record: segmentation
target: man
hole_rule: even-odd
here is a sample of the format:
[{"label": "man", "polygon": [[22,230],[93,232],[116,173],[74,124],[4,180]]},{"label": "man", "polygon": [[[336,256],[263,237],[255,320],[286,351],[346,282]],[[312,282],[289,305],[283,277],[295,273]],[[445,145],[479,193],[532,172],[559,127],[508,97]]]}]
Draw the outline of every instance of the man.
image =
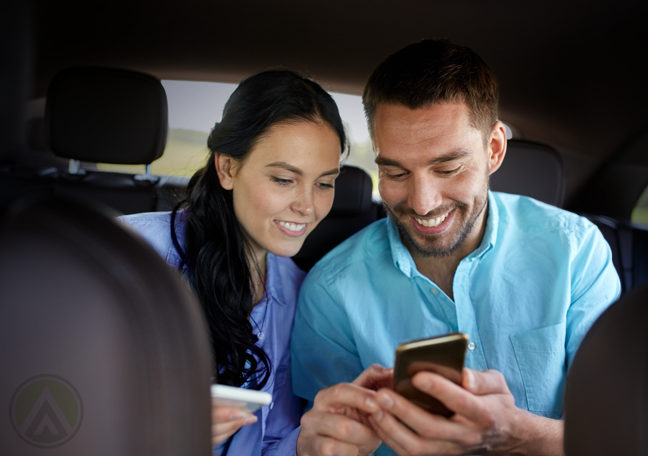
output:
[{"label": "man", "polygon": [[[566,374],[585,332],[605,308],[619,297],[620,283],[612,264],[610,250],[599,231],[585,219],[525,197],[489,192],[489,176],[499,168],[507,151],[504,125],[497,119],[498,87],[488,66],[470,49],[443,41],[425,40],[402,49],[386,59],[372,74],[364,91],[363,100],[379,168],[379,190],[389,217],[377,222],[337,247],[312,270],[302,286],[292,342],[293,387],[296,394],[315,403],[303,419],[300,453],[367,454],[383,441],[378,454],[526,454],[562,454],[562,396]],[[395,347],[405,341],[456,331],[469,334],[470,343],[461,387],[434,373],[418,373],[412,381],[417,388],[437,398],[456,414],[449,418],[428,414],[389,389],[358,380],[346,385],[373,364],[392,366]],[[365,379],[380,369],[373,367],[363,374]]]}]

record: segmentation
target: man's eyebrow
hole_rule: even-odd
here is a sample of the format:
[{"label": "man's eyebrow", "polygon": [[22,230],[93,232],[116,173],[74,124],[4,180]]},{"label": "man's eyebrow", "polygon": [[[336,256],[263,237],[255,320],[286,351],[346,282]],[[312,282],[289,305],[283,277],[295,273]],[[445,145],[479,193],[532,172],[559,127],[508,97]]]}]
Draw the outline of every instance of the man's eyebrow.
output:
[{"label": "man's eyebrow", "polygon": [[[285,169],[298,175],[303,177],[303,171],[285,162],[274,162],[265,166],[268,167],[275,167]],[[320,177],[331,175],[338,175],[340,172],[339,168],[335,168],[325,172],[320,175]]]},{"label": "man's eyebrow", "polygon": [[429,163],[430,165],[439,164],[463,158],[467,156],[471,155],[472,151],[465,149],[454,149],[447,153],[430,161]]},{"label": "man's eyebrow", "polygon": [[375,163],[379,166],[385,166],[404,167],[398,161],[391,159],[386,158],[379,156],[378,155],[375,159]]},{"label": "man's eyebrow", "polygon": [[[454,160],[460,159],[465,157],[471,155],[472,151],[465,149],[454,149],[447,153],[428,162],[431,165],[439,164]],[[377,156],[374,162],[379,166],[391,166],[404,168],[402,164],[395,160]]]}]

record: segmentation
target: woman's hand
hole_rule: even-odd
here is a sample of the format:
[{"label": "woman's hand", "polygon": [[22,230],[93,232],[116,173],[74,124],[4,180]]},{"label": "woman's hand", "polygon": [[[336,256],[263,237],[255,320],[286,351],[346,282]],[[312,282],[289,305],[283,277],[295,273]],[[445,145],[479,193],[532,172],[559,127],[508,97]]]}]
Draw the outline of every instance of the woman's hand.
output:
[{"label": "woman's hand", "polygon": [[216,445],[221,443],[231,436],[242,427],[246,425],[256,423],[257,417],[248,410],[242,407],[221,406],[216,404],[216,400],[212,398],[212,445]]}]

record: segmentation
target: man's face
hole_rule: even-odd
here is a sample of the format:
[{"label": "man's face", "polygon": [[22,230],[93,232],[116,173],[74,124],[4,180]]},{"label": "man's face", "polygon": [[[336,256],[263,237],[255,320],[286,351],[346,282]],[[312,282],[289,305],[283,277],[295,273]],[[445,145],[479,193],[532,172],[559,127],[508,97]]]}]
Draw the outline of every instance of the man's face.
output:
[{"label": "man's face", "polygon": [[482,132],[471,126],[468,106],[462,103],[445,103],[414,110],[403,106],[383,103],[375,110],[374,139],[379,170],[379,189],[387,212],[398,227],[404,242],[413,252],[426,257],[447,257],[464,246],[464,256],[477,247],[483,234],[489,175],[499,167],[505,151],[506,141],[500,121],[495,126],[486,142]]}]

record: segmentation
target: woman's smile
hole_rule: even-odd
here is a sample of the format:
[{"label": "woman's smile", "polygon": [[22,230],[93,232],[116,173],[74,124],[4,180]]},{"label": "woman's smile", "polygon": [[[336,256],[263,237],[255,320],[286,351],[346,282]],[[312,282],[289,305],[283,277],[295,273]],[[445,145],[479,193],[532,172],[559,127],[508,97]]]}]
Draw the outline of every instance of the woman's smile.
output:
[{"label": "woman's smile", "polygon": [[300,237],[306,233],[308,224],[306,223],[299,223],[284,221],[274,220],[275,223],[281,232],[290,237]]}]

